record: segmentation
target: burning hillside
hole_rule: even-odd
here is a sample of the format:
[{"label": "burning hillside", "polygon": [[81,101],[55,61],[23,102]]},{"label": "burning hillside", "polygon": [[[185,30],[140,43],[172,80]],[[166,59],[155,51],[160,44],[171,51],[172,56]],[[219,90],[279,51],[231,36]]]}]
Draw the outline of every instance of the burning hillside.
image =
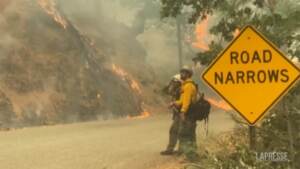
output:
[{"label": "burning hillside", "polygon": [[64,19],[56,8],[57,8],[56,4],[54,0],[39,0],[37,1],[38,3],[47,14],[51,17],[65,29],[66,29],[67,25],[67,21]]},{"label": "burning hillside", "polygon": [[142,94],[141,88],[137,81],[133,79],[134,78],[130,75],[124,70],[120,67],[119,68],[116,64],[112,64],[112,68],[113,72],[120,76],[122,79],[124,81],[128,83],[133,91],[140,95]]},{"label": "burning hillside", "polygon": [[[14,0],[1,12],[0,31],[5,32],[5,36],[0,40],[1,46],[0,79],[1,77],[0,88],[1,109],[7,113],[0,115],[0,123],[28,125],[37,125],[61,122],[70,122],[95,119],[99,117],[105,118],[112,117],[130,117],[138,115],[143,112],[140,83],[122,69],[114,65],[110,68],[109,57],[105,53],[101,53],[101,46],[96,47],[92,40],[82,34],[74,24],[62,13],[58,9],[55,1],[49,0]],[[99,43],[102,39],[97,39]]]}]

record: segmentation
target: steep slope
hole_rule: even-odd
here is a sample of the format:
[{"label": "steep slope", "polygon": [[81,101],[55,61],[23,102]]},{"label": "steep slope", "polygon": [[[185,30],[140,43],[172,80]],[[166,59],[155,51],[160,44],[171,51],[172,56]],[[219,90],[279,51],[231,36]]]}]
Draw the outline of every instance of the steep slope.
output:
[{"label": "steep slope", "polygon": [[11,124],[28,125],[36,125],[63,122],[70,122],[95,119],[99,117],[105,118],[114,117],[124,117],[130,115],[137,115],[143,112],[142,101],[137,90],[137,86],[130,76],[123,77],[112,69],[108,57],[93,46],[93,42],[81,34],[73,24],[62,14],[57,10],[54,1],[41,0],[37,1],[29,0],[14,0],[2,10],[0,18],[0,32],[4,35],[0,39],[1,46],[0,51],[1,55],[0,60],[0,81],[1,98],[8,101],[1,101],[0,109],[4,108],[8,109],[11,104],[13,115],[10,113],[4,117],[0,116],[0,121]]}]

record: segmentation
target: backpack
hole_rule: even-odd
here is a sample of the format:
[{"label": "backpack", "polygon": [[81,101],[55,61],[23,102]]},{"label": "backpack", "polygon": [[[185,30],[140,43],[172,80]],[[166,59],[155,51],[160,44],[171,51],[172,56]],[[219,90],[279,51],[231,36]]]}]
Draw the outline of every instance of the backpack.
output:
[{"label": "backpack", "polygon": [[188,116],[193,119],[199,121],[205,120],[208,121],[210,111],[211,107],[211,105],[206,99],[202,98],[199,99],[199,100],[191,105],[188,112]]},{"label": "backpack", "polygon": [[[204,120],[206,129],[206,136],[208,133],[208,124],[209,116],[211,108],[211,105],[209,101],[208,101],[204,98],[204,94],[200,94],[200,99],[195,102],[196,103],[191,104],[187,114],[187,117],[194,120],[199,121],[200,121]],[[193,83],[195,86],[198,93],[199,89],[198,91],[198,85],[194,82],[190,82]]]}]

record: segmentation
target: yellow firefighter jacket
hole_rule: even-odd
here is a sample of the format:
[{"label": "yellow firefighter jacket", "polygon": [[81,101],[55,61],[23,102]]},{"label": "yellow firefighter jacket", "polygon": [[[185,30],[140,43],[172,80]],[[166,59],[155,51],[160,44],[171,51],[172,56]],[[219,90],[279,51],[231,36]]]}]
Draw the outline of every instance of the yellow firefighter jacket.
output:
[{"label": "yellow firefighter jacket", "polygon": [[192,79],[188,79],[184,81],[181,88],[181,92],[180,99],[175,102],[176,105],[181,107],[181,111],[182,113],[186,113],[188,110],[191,104],[196,102],[197,98],[197,91],[196,87],[193,82]]}]

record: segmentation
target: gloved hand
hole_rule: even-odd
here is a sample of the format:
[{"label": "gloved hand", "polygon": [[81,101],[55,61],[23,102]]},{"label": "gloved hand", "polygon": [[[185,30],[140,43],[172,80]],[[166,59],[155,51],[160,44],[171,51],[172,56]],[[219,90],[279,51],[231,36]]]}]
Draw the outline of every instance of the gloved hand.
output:
[{"label": "gloved hand", "polygon": [[171,102],[168,107],[168,108],[172,108],[177,106],[176,105],[175,102]]}]

